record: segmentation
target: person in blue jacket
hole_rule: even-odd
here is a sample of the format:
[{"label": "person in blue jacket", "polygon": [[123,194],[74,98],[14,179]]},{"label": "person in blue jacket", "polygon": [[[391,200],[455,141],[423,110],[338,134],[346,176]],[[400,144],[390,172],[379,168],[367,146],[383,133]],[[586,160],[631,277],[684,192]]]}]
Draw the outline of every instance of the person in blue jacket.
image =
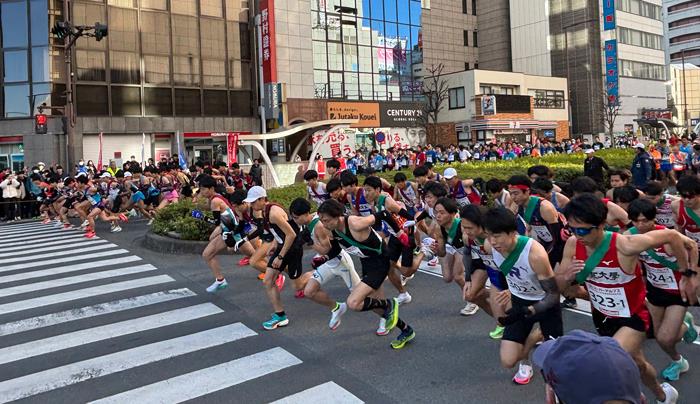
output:
[{"label": "person in blue jacket", "polygon": [[633,183],[635,187],[640,188],[644,187],[651,178],[654,163],[650,155],[647,153],[643,144],[637,143],[634,147],[636,151],[636,154],[631,166],[632,177]]}]

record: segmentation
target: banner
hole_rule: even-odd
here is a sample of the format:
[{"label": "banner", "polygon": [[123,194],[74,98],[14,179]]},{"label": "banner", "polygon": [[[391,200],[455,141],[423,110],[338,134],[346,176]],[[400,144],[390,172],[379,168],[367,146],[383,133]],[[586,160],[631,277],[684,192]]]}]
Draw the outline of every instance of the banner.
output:
[{"label": "banner", "polygon": [[618,103],[619,91],[618,55],[617,52],[617,43],[615,39],[605,41],[606,78],[606,96],[607,94],[609,104],[614,105]]},{"label": "banner", "polygon": [[239,135],[236,131],[227,135],[227,159],[229,167],[234,163],[237,162],[238,143],[239,139]]},{"label": "banner", "polygon": [[144,167],[145,167],[145,133],[142,133],[142,137],[141,154],[141,166]]},{"label": "banner", "polygon": [[[616,29],[615,8],[615,0],[603,0],[603,21],[604,31]],[[639,7],[645,6],[640,4]]]},{"label": "banner", "polygon": [[[341,128],[337,130],[321,130],[317,131],[312,135],[311,140],[314,146],[319,142],[323,141],[317,152],[324,158],[330,158],[340,156],[345,157],[356,150],[356,133],[354,129],[345,129]],[[329,131],[328,136],[323,136]]]},{"label": "banner", "polygon": [[264,83],[271,83],[277,81],[276,61],[275,19],[274,11],[275,7],[274,0],[262,0],[260,1],[262,48],[263,77]]},{"label": "banner", "polygon": [[181,168],[183,170],[187,168],[187,164],[186,159],[183,153],[183,151],[181,147],[180,136],[180,131],[176,132],[176,138],[178,153],[179,160],[179,164]]},{"label": "banner", "polygon": [[496,115],[496,96],[490,95],[485,95],[481,97],[481,105],[482,115]]},{"label": "banner", "polygon": [[102,170],[103,162],[103,132],[99,132],[99,139],[98,158],[97,167],[98,171]]}]

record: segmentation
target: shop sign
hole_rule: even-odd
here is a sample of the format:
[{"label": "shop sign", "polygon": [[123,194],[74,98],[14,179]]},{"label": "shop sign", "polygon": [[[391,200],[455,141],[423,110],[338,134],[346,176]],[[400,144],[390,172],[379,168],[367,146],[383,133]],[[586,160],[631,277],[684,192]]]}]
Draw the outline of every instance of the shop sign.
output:
[{"label": "shop sign", "polygon": [[555,137],[555,130],[544,130],[543,133],[544,137],[552,139],[556,138]]},{"label": "shop sign", "polygon": [[670,109],[643,109],[641,114],[644,119],[672,119],[672,113]]},{"label": "shop sign", "polygon": [[271,83],[277,81],[276,62],[275,21],[275,16],[274,14],[275,4],[274,0],[261,0],[260,5],[262,44],[263,74],[264,83]]},{"label": "shop sign", "polygon": [[[603,7],[604,31],[615,29],[616,25],[615,14],[615,0],[603,0]],[[639,7],[643,7],[645,5],[639,5]]]},{"label": "shop sign", "polygon": [[351,126],[352,127],[361,128],[376,127],[380,125],[379,114],[379,103],[347,102],[328,102],[327,107],[327,111],[328,119],[355,119],[359,121]]},{"label": "shop sign", "polygon": [[628,135],[631,135],[634,131],[633,124],[624,124],[624,133]]},{"label": "shop sign", "polygon": [[605,42],[606,75],[606,92],[610,106],[618,104],[619,90],[618,56],[617,49],[617,41],[614,39]]},{"label": "shop sign", "polygon": [[264,98],[265,108],[265,115],[267,119],[276,119],[280,116],[282,100],[282,83],[265,83],[265,94]]},{"label": "shop sign", "polygon": [[486,116],[487,115],[496,115],[496,96],[492,95],[488,96],[481,96],[481,105],[482,115]]},{"label": "shop sign", "polygon": [[239,134],[234,132],[235,133],[229,133],[227,137],[227,157],[229,167],[233,163],[237,162],[238,143],[239,139]]},{"label": "shop sign", "polygon": [[381,120],[380,118],[381,127],[416,127],[421,126],[421,120],[423,113],[423,104],[411,102],[386,102],[379,105]]},{"label": "shop sign", "polygon": [[[352,153],[356,150],[356,131],[352,129],[341,128],[336,130],[320,130],[315,132],[311,138],[314,146],[321,142],[321,144],[317,152],[324,158],[330,158],[340,155],[345,157]],[[328,131],[330,131],[327,136],[324,137]]]}]

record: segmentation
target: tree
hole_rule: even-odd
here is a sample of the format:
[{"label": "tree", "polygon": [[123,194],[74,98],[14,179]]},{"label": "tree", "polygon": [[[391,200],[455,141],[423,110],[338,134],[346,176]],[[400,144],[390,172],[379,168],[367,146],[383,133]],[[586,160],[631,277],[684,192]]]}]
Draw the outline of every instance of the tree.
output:
[{"label": "tree", "polygon": [[604,91],[602,95],[603,105],[603,113],[601,119],[606,131],[607,136],[609,137],[610,141],[614,143],[614,125],[620,111],[621,104],[618,97],[614,96],[610,96]]},{"label": "tree", "polygon": [[443,77],[444,64],[440,63],[436,65],[434,64],[428,68],[423,81],[423,85],[422,94],[424,98],[423,113],[419,120],[421,124],[426,130],[427,143],[437,143],[439,131],[437,125],[439,114],[444,107],[444,102],[448,99],[449,93],[449,89],[447,81]]}]

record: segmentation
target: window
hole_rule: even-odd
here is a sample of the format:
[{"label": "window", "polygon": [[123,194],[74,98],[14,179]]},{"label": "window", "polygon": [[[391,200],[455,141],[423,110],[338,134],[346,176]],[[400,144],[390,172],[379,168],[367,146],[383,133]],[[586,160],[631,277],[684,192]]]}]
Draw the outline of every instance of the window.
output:
[{"label": "window", "polygon": [[478,47],[478,35],[477,31],[473,31],[473,37],[472,46],[474,47]]},{"label": "window", "polygon": [[662,36],[627,28],[622,27],[618,27],[618,38],[620,43],[653,49],[662,50],[663,37]]},{"label": "window", "polygon": [[26,1],[3,1],[0,5],[0,13],[1,17],[0,24],[0,28],[2,32],[0,47],[4,48],[21,47],[28,47],[28,41],[27,5]]},{"label": "window", "polygon": [[170,67],[169,58],[166,56],[144,55],[145,83],[150,84],[170,84]]},{"label": "window", "polygon": [[463,32],[463,45],[466,47],[470,46],[469,45],[469,31],[465,30]]},{"label": "window", "polygon": [[669,23],[669,28],[671,29],[685,26],[689,25],[700,24],[700,16],[696,16],[698,17],[691,17],[685,18]]},{"label": "window", "polygon": [[194,16],[196,16],[197,9],[196,0],[171,0],[171,12],[178,14],[184,14]]},{"label": "window", "polygon": [[25,50],[19,50],[17,51],[7,51],[3,52],[3,82],[17,82],[28,81],[28,52]]},{"label": "window", "polygon": [[228,96],[226,91],[210,90],[204,90],[204,116],[224,116],[228,115]]},{"label": "window", "polygon": [[449,110],[456,109],[460,109],[465,108],[465,92],[464,87],[455,88],[449,89]]},{"label": "window", "polygon": [[140,59],[138,53],[112,51],[110,54],[110,65],[111,63],[110,75],[112,83],[131,84],[140,84]]},{"label": "window", "polygon": [[141,11],[141,37],[143,52],[147,54],[159,54],[168,55],[170,52],[170,34],[169,36],[170,27],[168,14],[162,13]]},{"label": "window", "polygon": [[108,116],[108,103],[107,86],[79,85],[76,88],[77,92],[76,103],[77,114],[84,116]]},{"label": "window", "polygon": [[[617,10],[657,20],[661,20],[662,16],[661,7],[657,5],[641,0],[616,0],[616,7]],[[671,12],[673,7],[669,8]]]},{"label": "window", "polygon": [[534,101],[534,109],[565,109],[565,98],[564,91],[551,90],[535,89],[529,90],[529,95],[533,97]]},{"label": "window", "polygon": [[171,88],[150,88],[146,87],[144,90],[144,101],[145,115],[154,116],[173,116]]},{"label": "window", "polygon": [[201,114],[200,90],[175,89],[175,112],[176,116],[200,116]]},{"label": "window", "polygon": [[631,77],[644,79],[659,80],[665,81],[666,77],[664,65],[660,65],[641,62],[620,59],[619,62],[621,76]]},{"label": "window", "polygon": [[468,0],[462,0],[462,13],[464,14],[468,14]]},{"label": "window", "polygon": [[476,16],[477,14],[477,0],[472,0],[472,15]]},{"label": "window", "polygon": [[140,87],[132,87],[112,86],[111,89],[112,111],[112,115],[117,116],[137,116],[141,115],[141,102]]},{"label": "window", "polygon": [[700,32],[696,32],[698,33],[693,33],[677,36],[670,39],[670,43],[673,44],[685,42],[700,39]]},{"label": "window", "polygon": [[105,58],[106,60],[105,52],[100,51],[76,50],[76,59],[77,81],[106,81],[106,65]]},{"label": "window", "polygon": [[700,0],[691,0],[683,3],[679,4],[669,7],[668,11],[670,13],[687,9],[695,7],[700,7]]},{"label": "window", "polygon": [[467,62],[465,62],[464,69],[466,71],[472,70],[470,68],[470,64]]},{"label": "window", "polygon": [[251,112],[251,96],[250,92],[244,91],[230,91],[231,113],[232,116],[250,116]]},{"label": "window", "polygon": [[486,86],[482,85],[481,87],[480,85],[480,93],[483,95],[488,95],[493,94],[492,87],[490,86]]},{"label": "window", "polygon": [[474,70],[478,70],[479,68],[479,67],[478,63],[475,63],[474,66]]},{"label": "window", "polygon": [[188,86],[198,86],[200,83],[200,79],[199,58],[190,56],[173,56],[173,81],[175,85]]},{"label": "window", "polygon": [[4,118],[10,118],[25,117],[30,115],[29,97],[30,93],[30,89],[29,84],[15,84],[13,85],[6,85],[2,87],[3,91],[4,101],[5,106],[4,111]]},{"label": "window", "polygon": [[201,3],[201,15],[216,17],[223,17],[222,3],[221,0],[201,0],[200,5]]}]

